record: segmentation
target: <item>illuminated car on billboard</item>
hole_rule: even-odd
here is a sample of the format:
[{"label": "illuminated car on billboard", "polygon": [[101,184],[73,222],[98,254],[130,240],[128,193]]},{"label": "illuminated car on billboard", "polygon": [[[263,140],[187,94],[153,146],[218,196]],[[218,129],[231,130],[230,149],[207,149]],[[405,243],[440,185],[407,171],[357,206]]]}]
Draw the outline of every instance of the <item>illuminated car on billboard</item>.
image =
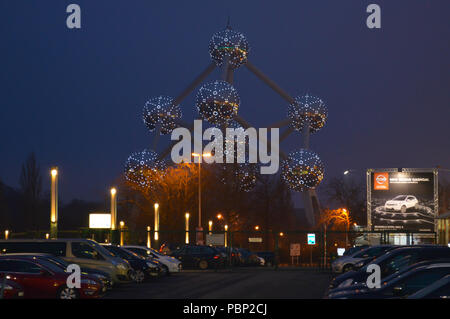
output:
[{"label": "illuminated car on billboard", "polygon": [[404,214],[408,208],[415,208],[418,203],[418,201],[416,197],[411,195],[399,195],[390,200],[386,201],[385,206],[385,210],[389,210],[400,211]]}]

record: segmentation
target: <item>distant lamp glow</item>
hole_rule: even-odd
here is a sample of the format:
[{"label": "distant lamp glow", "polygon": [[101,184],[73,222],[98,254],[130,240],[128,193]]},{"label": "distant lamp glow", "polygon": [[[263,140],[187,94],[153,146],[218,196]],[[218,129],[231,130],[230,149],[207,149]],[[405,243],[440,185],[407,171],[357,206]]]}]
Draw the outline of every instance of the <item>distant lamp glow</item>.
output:
[{"label": "distant lamp glow", "polygon": [[259,226],[257,224],[254,228],[255,230],[259,230]]},{"label": "distant lamp glow", "polygon": [[212,231],[212,228],[213,222],[211,219],[208,223],[209,227],[209,232],[211,235]]},{"label": "distant lamp glow", "polygon": [[344,175],[346,175],[350,172],[347,170],[345,172],[344,170]]},{"label": "distant lamp glow", "polygon": [[147,248],[151,248],[151,227],[149,226],[147,226]]},{"label": "distant lamp glow", "polygon": [[9,230],[5,230],[4,234],[5,236],[5,240],[8,240],[9,238],[9,232],[10,234]]},{"label": "distant lamp glow", "polygon": [[50,170],[51,176],[51,202],[50,209],[51,207],[50,218],[50,237],[52,238],[56,238],[57,236],[58,210],[58,181],[57,174],[58,176],[58,171],[57,167],[55,167]]},{"label": "distant lamp glow", "polygon": [[117,189],[114,187],[113,186],[110,190],[111,197],[110,210],[110,215],[111,213],[110,220],[110,226],[111,230],[115,230],[117,226],[116,224],[117,222],[117,198],[116,193],[117,195]]},{"label": "distant lamp glow", "polygon": [[190,215],[191,214],[187,213],[185,215],[185,243],[188,244],[189,244],[189,219]]},{"label": "distant lamp glow", "polygon": [[122,221],[121,220],[119,224],[120,226],[120,245],[123,246],[124,244],[124,229],[123,229],[125,225],[126,224]]},{"label": "distant lamp glow", "polygon": [[283,237],[284,235],[283,231],[282,233],[281,231],[279,234],[280,237]]},{"label": "distant lamp glow", "polygon": [[227,246],[228,230],[228,225],[225,225],[224,227],[225,231],[224,238],[225,236],[224,240],[224,244],[226,248]]},{"label": "distant lamp glow", "polygon": [[157,241],[159,240],[159,205],[160,204],[156,203],[154,205],[154,212],[155,216],[154,223],[154,240]]},{"label": "distant lamp glow", "polygon": [[218,213],[220,214],[217,214],[217,219],[222,219],[223,218],[222,214]]},{"label": "distant lamp glow", "polygon": [[46,233],[45,237],[48,241],[49,237],[49,233]]}]

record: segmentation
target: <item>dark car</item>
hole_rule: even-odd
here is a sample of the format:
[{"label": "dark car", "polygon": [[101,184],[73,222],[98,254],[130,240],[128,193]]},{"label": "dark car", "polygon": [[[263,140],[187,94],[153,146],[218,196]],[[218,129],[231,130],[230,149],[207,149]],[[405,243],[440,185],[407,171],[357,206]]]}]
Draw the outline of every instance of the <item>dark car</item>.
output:
[{"label": "dark car", "polygon": [[12,280],[11,281],[11,276],[2,274],[0,276],[0,299],[14,299],[23,298],[24,296],[24,291],[22,287],[19,283]]},{"label": "dark car", "polygon": [[[14,253],[12,254],[8,254],[8,256],[19,256],[31,258],[43,259],[53,263],[60,267],[65,271],[70,264],[70,263],[59,257],[54,256],[50,254],[40,253]],[[82,274],[94,277],[101,281],[104,287],[104,292],[108,289],[112,289],[112,279],[110,274],[100,270],[96,269],[88,268],[84,267],[80,267]]]},{"label": "dark car", "polygon": [[430,285],[420,290],[413,294],[409,295],[408,299],[450,299],[450,275],[448,275],[436,281]]},{"label": "dark car", "polygon": [[[450,259],[439,259],[437,260],[428,260],[419,262],[401,269],[398,271],[384,278],[382,278],[381,285],[382,286],[386,285],[387,283],[404,274],[416,268],[433,264],[438,263],[450,263]],[[344,291],[348,291],[349,293],[352,291],[368,288],[367,287],[366,283],[362,283],[356,284],[349,283],[340,286],[328,292],[328,298],[332,298],[335,294],[340,294]]]},{"label": "dark car", "polygon": [[348,284],[356,284],[365,282],[369,274],[367,271],[367,267],[371,264],[376,264],[380,266],[381,270],[381,277],[382,279],[404,268],[421,261],[430,260],[445,259],[450,258],[450,248],[443,246],[430,246],[427,245],[423,246],[412,246],[393,249],[378,257],[357,271],[350,271],[334,278],[331,283],[329,289],[331,290],[337,287],[344,282]]},{"label": "dark car", "polygon": [[171,256],[172,256],[180,260],[182,263],[183,268],[199,268],[203,270],[209,268],[218,268],[224,264],[224,259],[221,253],[213,247],[201,245],[186,245],[178,250],[172,251]]},{"label": "dark car", "polygon": [[242,260],[242,264],[245,266],[258,266],[260,265],[260,261],[257,255],[247,249],[243,248],[238,248],[238,251],[241,255]]},{"label": "dark car", "polygon": [[123,259],[127,261],[130,265],[133,270],[130,274],[130,278],[136,282],[140,283],[151,277],[160,275],[164,270],[154,262],[141,257],[134,253],[118,246],[106,244],[102,244],[107,250],[115,256]]},{"label": "dark car", "polygon": [[96,298],[101,296],[103,291],[103,287],[102,283],[93,277],[81,274],[81,286],[79,289],[75,288],[70,288],[66,285],[67,279],[70,274],[54,264],[50,262],[41,259],[16,256],[1,255],[0,258],[0,276],[9,276],[10,280],[16,282],[23,287],[25,298],[51,298],[66,299],[89,298]]},{"label": "dark car", "polygon": [[331,299],[377,299],[400,298],[405,298],[428,286],[434,282],[450,274],[450,263],[437,263],[429,265],[418,267],[395,278],[379,288],[375,288],[371,289],[366,287],[361,289],[349,291],[344,291],[334,294]]},{"label": "dark car", "polygon": [[265,261],[265,266],[270,267],[274,265],[275,263],[275,256],[274,252],[268,251],[264,251],[260,252],[256,252],[256,255],[264,259]]},{"label": "dark car", "polygon": [[216,249],[221,252],[223,257],[224,257],[224,264],[226,265],[237,266],[240,264],[240,260],[239,253],[235,248],[230,247],[226,247],[220,246],[222,247],[213,247]]}]

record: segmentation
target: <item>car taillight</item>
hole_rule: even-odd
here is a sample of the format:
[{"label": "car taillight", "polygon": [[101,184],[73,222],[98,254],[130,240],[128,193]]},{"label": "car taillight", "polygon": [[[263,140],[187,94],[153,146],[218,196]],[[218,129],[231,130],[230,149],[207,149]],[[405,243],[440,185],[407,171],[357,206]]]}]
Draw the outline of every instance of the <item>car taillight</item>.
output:
[{"label": "car taillight", "polygon": [[233,258],[235,255],[233,252],[232,254]]},{"label": "car taillight", "polygon": [[212,258],[217,259],[221,258],[220,257],[219,255],[216,255]]}]

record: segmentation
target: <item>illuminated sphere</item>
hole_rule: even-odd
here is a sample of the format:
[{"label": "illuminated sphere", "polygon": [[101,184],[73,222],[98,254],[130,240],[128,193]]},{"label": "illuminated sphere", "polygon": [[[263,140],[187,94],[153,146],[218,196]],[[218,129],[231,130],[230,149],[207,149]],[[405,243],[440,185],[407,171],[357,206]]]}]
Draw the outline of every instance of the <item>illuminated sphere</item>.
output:
[{"label": "illuminated sphere", "polygon": [[256,185],[257,180],[258,168],[256,164],[250,163],[242,163],[244,164],[239,164],[239,168],[236,170],[236,174],[238,181],[238,185],[240,190],[247,192],[251,191]]},{"label": "illuminated sphere", "polygon": [[240,101],[239,95],[232,85],[225,81],[218,80],[216,81],[207,83],[202,86],[197,93],[196,102],[197,111],[202,117],[205,120],[212,124],[224,124],[236,115],[239,107]]},{"label": "illuminated sphere", "polygon": [[143,111],[143,120],[145,124],[150,131],[154,131],[158,124],[162,127],[160,133],[162,135],[171,133],[172,130],[177,127],[176,120],[181,119],[182,113],[179,105],[174,105],[172,97],[164,96],[160,96],[158,97],[154,97],[150,99],[145,103]]},{"label": "illuminated sphere", "polygon": [[147,187],[151,186],[155,176],[159,176],[164,174],[167,167],[167,165],[164,160],[159,160],[158,155],[155,151],[147,149],[142,150],[144,151],[132,153],[128,158],[125,165],[125,178],[129,181],[141,187]]},{"label": "illuminated sphere", "polygon": [[235,31],[228,27],[226,29],[218,32],[213,35],[210,41],[209,46],[209,52],[212,60],[219,66],[223,64],[225,58],[229,57],[229,62],[232,68],[237,68],[242,65],[246,63],[248,55],[250,48],[246,38],[242,33]]},{"label": "illuminated sphere", "polygon": [[300,149],[299,151],[295,151],[289,154],[288,158],[282,162],[282,178],[293,191],[302,191],[313,188],[319,185],[323,178],[324,174],[324,166],[321,160],[317,154],[310,150]]},{"label": "illuminated sphere", "polygon": [[324,102],[320,98],[308,95],[301,96],[294,98],[295,102],[289,105],[288,110],[288,117],[291,121],[291,124],[294,129],[298,131],[302,131],[305,124],[309,121],[310,125],[310,132],[312,133],[316,132],[322,128],[325,124],[328,114],[328,112]]}]

